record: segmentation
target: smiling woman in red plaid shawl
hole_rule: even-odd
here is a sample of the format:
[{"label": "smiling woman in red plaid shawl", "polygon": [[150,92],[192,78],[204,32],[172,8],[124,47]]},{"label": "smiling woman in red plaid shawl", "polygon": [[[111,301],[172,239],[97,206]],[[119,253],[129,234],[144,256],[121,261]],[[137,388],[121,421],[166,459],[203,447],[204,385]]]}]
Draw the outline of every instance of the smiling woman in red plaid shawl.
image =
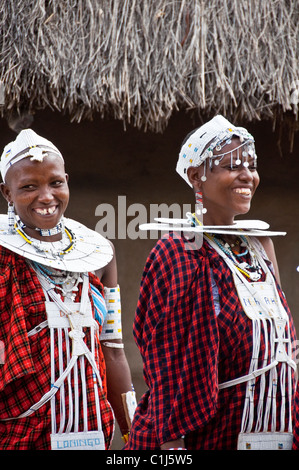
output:
[{"label": "smiling woman in red plaid shawl", "polygon": [[283,233],[267,231],[268,225],[261,221],[234,221],[235,216],[247,213],[259,181],[256,165],[257,161],[253,138],[246,129],[234,126],[221,116],[216,117],[189,135],[183,143],[176,170],[194,190],[196,197],[196,211],[185,219],[161,220],[162,224],[149,224],[148,228],[173,230],[158,242],[148,257],[144,270],[134,324],[134,335],[143,360],[144,376],[148,389],[137,406],[129,438],[128,449],[291,449],[293,440],[293,406],[296,382],[295,375],[296,366],[292,354],[296,339],[293,321],[279,283],[279,275],[272,241],[269,236]]},{"label": "smiling woman in red plaid shawl", "polygon": [[0,449],[14,450],[67,449],[106,449],[110,447],[114,429],[114,411],[125,440],[130,424],[128,417],[133,413],[135,400],[131,385],[131,377],[122,342],[120,293],[117,278],[116,260],[112,245],[99,234],[64,216],[69,199],[68,178],[61,153],[52,143],[28,129],[22,131],[13,142],[6,146],[1,159],[2,193],[8,203],[8,215],[0,215],[0,338],[2,349],[0,369]]}]

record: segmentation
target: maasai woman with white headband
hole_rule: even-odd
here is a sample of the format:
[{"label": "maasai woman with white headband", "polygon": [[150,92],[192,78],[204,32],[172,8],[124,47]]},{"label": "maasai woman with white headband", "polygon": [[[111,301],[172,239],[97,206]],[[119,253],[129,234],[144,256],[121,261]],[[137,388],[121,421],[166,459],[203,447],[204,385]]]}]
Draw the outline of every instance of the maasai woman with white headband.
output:
[{"label": "maasai woman with white headband", "polygon": [[63,217],[69,200],[68,178],[61,153],[52,143],[28,129],[22,131],[15,140],[6,146],[1,159],[2,193],[8,203],[8,215],[0,215],[0,325],[0,337],[3,353],[0,368],[0,448],[8,450],[41,450],[45,449],[80,450],[109,449],[114,429],[114,412],[125,441],[135,406],[135,395],[132,389],[130,372],[123,348],[121,326],[121,308],[115,256],[111,242],[76,221]]},{"label": "maasai woman with white headband", "polygon": [[[254,140],[246,129],[234,126],[222,116],[217,116],[187,137],[181,149],[176,170],[196,193],[196,211],[185,219],[164,221],[154,229],[175,230],[160,240],[150,254],[144,270],[134,324],[134,335],[143,359],[145,380],[149,390],[145,393],[136,409],[127,449],[274,449],[291,449],[293,440],[293,407],[296,379],[296,365],[292,357],[292,349],[296,339],[293,321],[279,283],[279,275],[273,245],[265,230],[266,224],[259,221],[234,222],[235,216],[245,214],[249,211],[252,198],[259,183]],[[182,231],[188,232],[189,238],[182,236]]]}]

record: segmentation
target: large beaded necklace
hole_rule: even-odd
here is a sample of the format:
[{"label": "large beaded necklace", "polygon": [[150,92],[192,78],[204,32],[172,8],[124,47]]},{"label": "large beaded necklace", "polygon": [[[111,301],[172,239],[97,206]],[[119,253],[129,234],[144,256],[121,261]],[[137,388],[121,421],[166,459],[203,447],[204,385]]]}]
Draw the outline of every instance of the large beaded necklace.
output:
[{"label": "large beaded necklace", "polygon": [[[236,242],[246,249],[243,252],[239,253],[234,252],[232,248],[235,245],[231,245],[215,235],[206,235],[208,239],[212,239],[223,252],[231,259],[238,270],[252,281],[256,281],[260,280],[263,272],[254,251],[251,247],[249,242],[246,237],[241,235],[239,240]],[[250,258],[250,263],[240,259],[249,254]]]},{"label": "large beaded necklace", "polygon": [[59,242],[53,242],[59,247],[57,250],[54,244],[50,242],[44,242],[37,239],[31,237],[25,233],[23,229],[23,225],[19,218],[15,217],[15,222],[14,229],[27,243],[31,245],[35,248],[37,252],[51,253],[52,256],[57,257],[61,257],[73,249],[75,245],[75,237],[71,230],[64,226],[62,232],[62,240]]},{"label": "large beaded necklace", "polygon": [[56,287],[61,293],[64,299],[74,300],[78,291],[78,285],[81,280],[80,273],[73,273],[73,272],[57,270],[53,268],[51,269],[39,263],[34,261],[30,261],[29,264],[39,276],[43,276],[48,282]]}]

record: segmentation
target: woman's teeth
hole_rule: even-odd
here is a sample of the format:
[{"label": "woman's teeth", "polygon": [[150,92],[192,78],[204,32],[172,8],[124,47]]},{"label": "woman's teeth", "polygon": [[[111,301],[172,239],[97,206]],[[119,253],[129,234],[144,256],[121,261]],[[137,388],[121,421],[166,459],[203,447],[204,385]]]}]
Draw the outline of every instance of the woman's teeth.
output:
[{"label": "woman's teeth", "polygon": [[236,193],[246,195],[251,195],[251,189],[249,188],[237,188],[235,189]]},{"label": "woman's teeth", "polygon": [[43,209],[38,209],[40,208],[35,209],[36,212],[41,215],[46,215],[50,214],[50,215],[54,213],[56,209],[55,205],[54,207],[47,208]]}]

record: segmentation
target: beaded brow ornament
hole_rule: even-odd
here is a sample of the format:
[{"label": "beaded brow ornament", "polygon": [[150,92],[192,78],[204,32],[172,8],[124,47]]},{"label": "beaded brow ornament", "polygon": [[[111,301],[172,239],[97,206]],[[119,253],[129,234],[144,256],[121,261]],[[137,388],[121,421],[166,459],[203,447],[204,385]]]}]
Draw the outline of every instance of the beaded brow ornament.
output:
[{"label": "beaded brow ornament", "polygon": [[[250,168],[250,163],[249,159],[253,159],[253,168],[256,169],[257,167],[257,155],[256,155],[254,143],[250,141],[243,142],[236,148],[223,153],[214,155],[213,151],[210,147],[206,150],[209,152],[208,158],[209,164],[209,168],[212,169],[213,165],[218,166],[224,158],[226,156],[230,154],[230,167],[232,170],[240,167],[242,163],[244,168]],[[214,147],[216,151],[220,151],[227,145],[231,144],[232,141],[231,137],[223,142],[218,144]],[[206,164],[207,160],[205,160],[203,164],[204,166],[204,173],[201,179],[203,182],[207,180],[206,173]],[[234,160],[235,151],[236,153],[236,159]]]}]

